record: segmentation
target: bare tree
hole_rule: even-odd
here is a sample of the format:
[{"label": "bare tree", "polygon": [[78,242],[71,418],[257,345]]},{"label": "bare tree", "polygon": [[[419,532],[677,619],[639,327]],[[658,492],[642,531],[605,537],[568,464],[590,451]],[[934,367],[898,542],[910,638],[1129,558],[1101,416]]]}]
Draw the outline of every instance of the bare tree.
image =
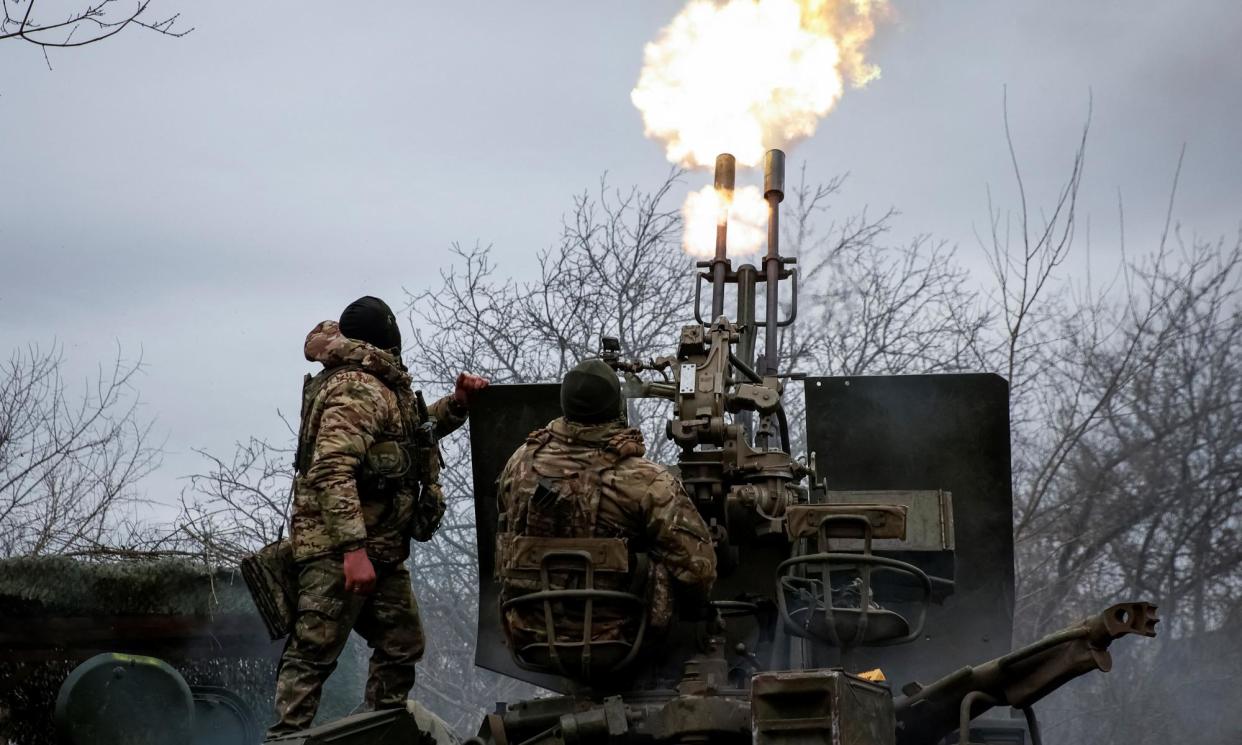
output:
[{"label": "bare tree", "polygon": [[[1074,247],[1078,190],[1083,176],[1089,116],[1066,179],[1038,224],[1033,221],[1017,157],[1011,161],[1019,202],[1018,220],[989,204],[991,231],[984,242],[996,282],[994,302],[1001,323],[982,359],[1007,373],[1010,384],[1014,450],[1015,536],[1019,562],[1018,617],[1025,620],[1018,632],[1030,636],[1066,622],[1103,600],[1137,594],[1152,598],[1151,567],[1122,570],[1130,549],[1168,562],[1176,554],[1164,539],[1185,540],[1164,534],[1170,522],[1186,508],[1185,493],[1153,486],[1155,473],[1185,471],[1170,443],[1192,439],[1209,421],[1210,408],[1192,398],[1207,394],[1198,385],[1181,394],[1171,380],[1188,385],[1205,375],[1228,391],[1235,362],[1218,350],[1232,348],[1237,305],[1237,256],[1220,244],[1195,243],[1175,256],[1169,244],[1173,203],[1171,195],[1165,228],[1146,258],[1123,265],[1103,288],[1088,281],[1076,286],[1057,272]],[[1238,466],[1239,453],[1226,428],[1216,462],[1225,472]],[[1236,483],[1225,482],[1211,503],[1222,517],[1221,499],[1237,498]],[[1154,519],[1139,544],[1118,551],[1137,527]],[[1189,565],[1181,559],[1166,567],[1183,577]],[[1228,399],[1213,404],[1233,415]],[[1162,412],[1159,431],[1153,431],[1157,411]],[[1016,151],[1006,122],[1011,157]]]},{"label": "bare tree", "polygon": [[[265,440],[252,437],[247,441],[237,443],[232,457],[227,460],[200,449],[194,450],[206,460],[207,471],[188,475],[189,485],[181,494],[181,510],[172,533],[165,541],[170,546],[181,546],[213,565],[234,565],[256,549],[279,539],[286,533],[290,491],[294,476],[293,467],[294,447],[274,445]],[[290,436],[296,440],[296,432],[290,427]]]},{"label": "bare tree", "polygon": [[110,367],[104,368],[75,395],[63,380],[63,354],[57,346],[48,351],[33,346],[14,352],[0,372],[0,556],[88,553],[115,543],[117,532],[131,525],[131,509],[139,499],[134,487],[160,462],[160,449],[151,442],[151,422],[140,415],[138,398],[133,384],[141,369],[141,361],[127,362],[119,352]]},{"label": "bare tree", "polygon": [[837,220],[830,216],[832,199],[846,183],[843,176],[818,185],[808,183],[804,164],[800,180],[787,199],[782,251],[800,259],[804,322],[782,330],[780,352],[784,365],[826,375],[929,373],[969,369],[979,366],[981,340],[992,319],[981,303],[968,272],[956,262],[955,251],[945,243],[920,234],[902,245],[886,242],[896,210],[890,209],[873,218],[866,211]]},{"label": "bare tree", "polygon": [[1119,599],[1146,599],[1161,606],[1162,639],[1126,654],[1131,683],[1082,681],[1074,694],[1049,701],[1047,741],[1159,743],[1181,735],[1188,728],[1221,734],[1231,713],[1220,710],[1188,716],[1195,703],[1182,694],[1199,682],[1202,668],[1217,667],[1214,688],[1242,689],[1236,672],[1222,673],[1212,660],[1242,657],[1242,649],[1216,634],[1238,615],[1242,575],[1242,368],[1240,364],[1242,241],[1183,241],[1172,219],[1181,160],[1174,175],[1164,228],[1139,260],[1129,261],[1123,237],[1121,267],[1100,287],[1091,278],[1076,282],[1061,269],[1076,244],[1077,196],[1084,170],[1089,115],[1066,178],[1049,207],[1039,211],[1030,205],[1007,119],[1005,128],[1018,197],[1017,215],[989,204],[990,231],[981,241],[990,259],[996,286],[991,301],[1001,322],[985,338],[983,361],[1010,378],[1018,581],[1016,633],[1029,639]]},{"label": "bare tree", "polygon": [[555,380],[582,358],[598,352],[601,335],[618,335],[627,354],[643,357],[664,349],[690,311],[692,261],[679,250],[680,215],[664,201],[680,175],[674,171],[655,192],[612,190],[602,181],[597,194],[578,194],[557,246],[538,254],[539,277],[529,284],[497,279],[489,248],[453,246],[461,266],[442,271],[440,287],[411,295],[414,346],[420,355],[414,367],[416,376],[438,384],[449,371],[470,368],[491,376],[496,383],[518,383]]},{"label": "bare tree", "polygon": [[0,0],[0,42],[7,41],[24,42],[40,48],[47,61],[47,50],[53,48],[75,48],[98,42],[116,35],[130,27],[141,28],[167,36],[179,38],[191,32],[193,28],[177,29],[180,13],[164,16],[154,16],[150,9],[151,0],[136,0],[132,2],[117,0],[89,0],[66,13],[63,8],[46,9],[46,3],[41,4],[38,0]]},{"label": "bare tree", "polygon": [[[1193,707],[1183,693],[1202,681],[1203,671],[1219,658],[1242,657],[1242,647],[1221,631],[1237,621],[1242,591],[1242,317],[1242,240],[1229,244],[1198,241],[1131,266],[1129,288],[1114,305],[1093,304],[1084,321],[1068,323],[1064,341],[1042,354],[1049,380],[1040,387],[1055,418],[1044,422],[1042,438],[1027,430],[1027,441],[1042,449],[1016,457],[1029,460],[1024,473],[1042,480],[1019,482],[1019,494],[1039,495],[1038,504],[1026,503],[1019,526],[1019,633],[1030,636],[1116,600],[1142,598],[1161,606],[1162,637],[1147,648],[1129,653],[1130,685],[1085,684],[1077,696],[1058,699],[1050,731],[1069,741],[1165,742],[1184,730]],[[1242,690],[1236,667],[1218,671],[1215,686]],[[1215,731],[1235,713],[1203,711],[1200,723]]]},{"label": "bare tree", "polygon": [[[467,369],[502,383],[553,382],[581,359],[598,353],[601,335],[619,336],[626,353],[645,358],[665,351],[690,315],[692,262],[680,249],[680,214],[664,202],[680,174],[673,172],[654,192],[612,190],[602,181],[597,192],[577,195],[558,244],[538,255],[539,276],[529,283],[497,279],[489,248],[454,249],[460,263],[441,274],[441,286],[410,295],[410,317],[414,338],[411,372],[420,384],[437,387]],[[496,701],[533,695],[533,687],[474,668],[478,573],[471,473],[464,441],[446,443],[445,491],[450,504],[443,525],[432,542],[416,545],[411,566],[429,639],[428,656],[421,667],[418,688],[421,699],[461,731],[474,726]],[[656,448],[664,439],[648,438]],[[656,418],[647,410],[645,421]]]}]

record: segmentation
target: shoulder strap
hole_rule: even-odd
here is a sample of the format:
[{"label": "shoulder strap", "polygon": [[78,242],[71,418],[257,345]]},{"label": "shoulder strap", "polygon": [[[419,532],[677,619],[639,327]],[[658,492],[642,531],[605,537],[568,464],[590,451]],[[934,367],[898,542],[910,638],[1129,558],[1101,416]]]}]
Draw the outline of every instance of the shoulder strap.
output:
[{"label": "shoulder strap", "polygon": [[349,364],[324,369],[314,376],[308,373],[304,376],[298,440],[294,461],[295,472],[304,475],[310,465],[314,447],[314,434],[311,430],[311,416],[315,401],[328,382],[338,374],[353,371],[367,372],[359,365]]},{"label": "shoulder strap", "polygon": [[590,526],[591,535],[595,537],[598,527],[599,506],[603,495],[605,474],[613,469],[621,458],[620,454],[614,450],[602,448],[603,462],[591,468],[584,474],[589,492],[589,499],[587,505],[587,520]]}]

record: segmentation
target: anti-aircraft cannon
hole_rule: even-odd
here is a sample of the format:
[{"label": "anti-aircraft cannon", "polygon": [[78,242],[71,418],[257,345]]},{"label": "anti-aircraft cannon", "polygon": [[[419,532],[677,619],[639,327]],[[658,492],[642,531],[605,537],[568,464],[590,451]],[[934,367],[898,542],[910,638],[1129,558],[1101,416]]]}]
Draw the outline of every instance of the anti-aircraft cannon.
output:
[{"label": "anti-aircraft cannon", "polygon": [[[779,254],[779,205],[783,197],[784,155],[770,150],[764,164],[764,194],[769,206],[768,245],[760,265],[732,266],[727,251],[727,214],[718,220],[715,257],[697,264],[695,322],[682,329],[676,350],[651,360],[628,360],[616,340],[605,338],[600,355],[621,375],[629,398],[659,398],[673,403],[665,435],[679,447],[676,469],[716,541],[721,576],[707,608],[688,608],[662,639],[641,632],[618,650],[592,649],[589,621],[579,638],[561,644],[554,633],[540,658],[509,655],[501,639],[495,549],[494,480],[503,462],[528,432],[558,415],[556,386],[496,386],[486,392],[472,428],[481,588],[477,664],[560,691],[561,696],[501,705],[482,725],[476,743],[838,743],[842,745],[934,745],[957,730],[972,730],[962,742],[1040,742],[1032,705],[1071,678],[1110,666],[1108,644],[1126,634],[1154,635],[1154,607],[1144,603],[1121,604],[1014,652],[1011,647],[1013,573],[1007,384],[991,375],[810,378],[779,368],[780,330],[797,319],[797,260]],[[550,627],[563,604],[642,604],[639,594],[596,592],[589,572],[625,570],[624,548],[535,544],[526,547],[522,567],[534,578],[551,566],[571,572],[575,555],[583,577],[575,591],[545,589],[522,600],[543,606]],[[795,457],[789,412],[802,383],[808,457]],[[726,210],[734,187],[734,158],[717,158],[716,187]],[[969,723],[991,708],[1005,706],[1022,711],[1026,717],[972,728]],[[710,316],[701,309],[703,288],[710,287]],[[905,683],[896,699],[886,681]],[[990,659],[973,667],[959,667],[965,660]]]},{"label": "anti-aircraft cannon", "polygon": [[[481,725],[475,745],[569,745],[575,743],[829,743],[833,745],[936,745],[954,736],[968,744],[1041,743],[1033,704],[1078,675],[1111,668],[1108,646],[1123,635],[1155,636],[1155,607],[1143,602],[1118,604],[1018,650],[1011,650],[1013,574],[1007,384],[993,375],[884,376],[864,378],[806,377],[778,368],[779,329],[797,318],[796,260],[779,255],[779,205],[783,196],[783,154],[772,150],[765,161],[765,194],[770,212],[768,247],[761,265],[732,267],[727,251],[727,219],[718,221],[716,257],[699,265],[695,287],[711,286],[711,315],[704,318],[696,290],[695,322],[682,329],[676,351],[651,361],[629,360],[615,340],[605,340],[600,355],[623,377],[629,398],[655,397],[673,403],[666,436],[679,446],[677,469],[715,540],[721,574],[707,606],[681,607],[681,617],[664,635],[637,633],[620,643],[592,644],[590,616],[578,640],[563,641],[551,631],[537,654],[511,654],[501,634],[499,586],[495,579],[497,518],[493,483],[504,461],[529,431],[560,414],[556,385],[495,386],[484,392],[473,416],[472,441],[480,568],[480,612],[476,664],[550,688],[562,695],[500,705]],[[169,667],[153,659],[101,655],[62,689],[64,724],[78,728],[71,742],[104,742],[98,727],[121,733],[123,742],[162,742],[167,726],[144,741],[119,724],[150,724],[144,717],[116,715],[120,711],[151,709],[151,697],[163,690],[179,706],[159,705],[185,729],[199,701]],[[546,586],[517,600],[543,606],[549,627],[557,623],[552,604],[643,606],[640,593],[595,588],[594,574],[632,570],[624,544],[515,541],[509,565]],[[433,728],[413,702],[411,709],[361,714],[283,739],[291,744],[449,742],[453,736]],[[103,681],[116,697],[121,678],[133,682],[133,706],[98,710],[99,695],[77,682]],[[801,382],[807,458],[795,457],[790,412]],[[723,154],[717,161],[716,185],[726,205],[734,184],[734,160]],[[551,568],[583,574],[577,589],[553,590],[545,578]],[[979,720],[995,706],[1019,710],[1023,719]],[[206,728],[221,743],[235,739],[214,725]],[[781,319],[781,287],[788,287],[788,316]],[[757,315],[759,285],[766,291],[762,321]],[[733,319],[727,313],[729,287],[735,290]],[[219,709],[227,697],[215,694],[207,703]],[[902,684],[897,698],[887,682]],[[147,680],[162,675],[163,689]]]}]

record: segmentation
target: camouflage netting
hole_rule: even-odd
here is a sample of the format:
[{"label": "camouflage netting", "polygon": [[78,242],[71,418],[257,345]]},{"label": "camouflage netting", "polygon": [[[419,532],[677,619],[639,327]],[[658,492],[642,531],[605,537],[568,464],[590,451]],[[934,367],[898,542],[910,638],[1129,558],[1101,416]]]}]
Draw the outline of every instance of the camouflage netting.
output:
[{"label": "camouflage netting", "polygon": [[[81,661],[76,659],[32,662],[0,662],[0,743],[9,742],[13,745],[55,745],[52,720],[56,696],[63,681]],[[265,725],[274,683],[275,661],[244,658],[204,659],[171,661],[191,686],[208,685],[228,688],[247,701],[261,725]]]},{"label": "camouflage netting", "polygon": [[[210,617],[222,614],[255,613],[241,574],[230,571],[210,571],[201,565],[181,560],[150,560],[115,562],[86,562],[60,557],[7,559],[0,562],[0,620],[25,619],[36,625],[41,619],[111,615],[189,615]],[[71,670],[81,662],[81,655],[66,654],[64,659],[15,660],[0,648],[0,741],[23,745],[53,744],[51,717],[58,689]],[[250,702],[260,722],[265,722],[274,678],[275,660],[260,655],[181,658],[172,653],[165,655],[191,685],[226,686]]]},{"label": "camouflage netting", "polygon": [[[0,745],[56,745],[52,724],[55,700],[61,684],[81,660],[54,660],[39,662],[0,662]],[[276,661],[256,658],[210,658],[170,661],[191,686],[215,686],[227,688],[247,702],[260,727],[265,728],[273,721],[272,708]],[[357,636],[353,636],[340,659],[338,667],[326,684],[316,723],[323,723],[351,714],[360,704],[366,676],[368,650]]]},{"label": "camouflage netting", "polygon": [[[82,561],[61,557],[0,559],[0,621],[20,619],[36,623],[41,619],[111,615],[192,615],[208,617],[224,614],[257,614],[239,571],[213,570],[187,560],[157,559],[118,561]],[[60,684],[82,660],[81,655],[68,659],[15,660],[0,649],[0,745],[54,745],[51,717]],[[162,655],[193,686],[220,686],[235,692],[248,702],[262,728],[270,723],[276,657],[259,654],[181,657],[171,653]],[[318,721],[327,721],[347,714],[360,702],[367,669],[365,645],[354,635],[325,688]]]},{"label": "camouflage netting", "polygon": [[201,564],[171,559],[109,562],[85,562],[63,557],[28,557],[0,560],[0,617],[33,617],[59,615],[87,616],[103,614],[168,614],[211,615],[219,613],[251,613],[255,610],[239,572],[224,570],[210,571]]}]

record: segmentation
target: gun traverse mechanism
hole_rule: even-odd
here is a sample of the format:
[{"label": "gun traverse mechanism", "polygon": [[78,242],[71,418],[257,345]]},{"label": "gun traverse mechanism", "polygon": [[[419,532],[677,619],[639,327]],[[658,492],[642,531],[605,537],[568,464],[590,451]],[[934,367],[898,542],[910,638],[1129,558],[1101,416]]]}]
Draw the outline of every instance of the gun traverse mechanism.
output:
[{"label": "gun traverse mechanism", "polygon": [[[954,607],[977,607],[978,597],[1012,596],[1012,567],[981,578],[975,567],[954,568],[958,544],[974,550],[982,531],[1011,516],[1007,445],[997,479],[968,483],[959,469],[913,469],[911,473],[944,473],[949,483],[918,482],[860,490],[847,475],[843,489],[830,490],[818,471],[815,451],[804,460],[795,456],[787,407],[790,383],[805,377],[779,367],[781,332],[797,318],[798,274],[796,258],[779,254],[779,207],[784,195],[784,153],[774,149],[764,156],[764,193],[769,215],[767,247],[758,265],[733,266],[728,255],[728,208],[735,185],[736,163],[729,153],[717,157],[715,180],[721,206],[714,257],[696,264],[694,322],[682,328],[674,353],[648,360],[627,359],[617,338],[604,337],[599,356],[621,376],[626,398],[659,398],[673,405],[664,433],[678,448],[676,469],[716,543],[719,578],[706,609],[680,608],[681,618],[663,638],[649,636],[611,654],[591,644],[590,620],[572,644],[548,643],[542,663],[526,655],[515,666],[494,654],[496,612],[485,609],[480,621],[478,664],[558,690],[565,695],[503,705],[487,717],[473,743],[543,745],[578,743],[833,743],[837,745],[934,745],[996,705],[1015,707],[1028,717],[1020,742],[1040,743],[1032,705],[1073,677],[1112,666],[1106,647],[1123,634],[1154,635],[1154,605],[1124,603],[1016,651],[956,672],[940,658],[950,651],[992,649],[989,632],[976,633],[984,642],[941,649],[936,641],[990,627],[952,615]],[[492,435],[481,420],[472,428],[483,603],[497,596],[490,582],[495,520],[486,501],[497,470],[478,458],[480,450],[505,450],[487,438],[512,429],[514,438],[556,415],[553,391],[524,386],[514,406],[529,420],[517,423],[511,412],[498,413]],[[575,599],[588,608],[642,599],[595,590],[588,568],[576,590],[536,590],[528,602]],[[564,572],[567,548],[530,545],[524,570],[533,578],[553,561]],[[896,702],[880,667],[911,680],[913,670],[933,671],[931,685],[906,684]],[[810,410],[821,386],[837,379],[819,378],[807,383],[808,431],[831,412]],[[925,388],[944,376],[912,376],[907,388]],[[883,397],[871,409],[906,424]],[[997,742],[976,726],[961,742]],[[954,485],[962,484],[966,510],[955,517]],[[981,500],[990,500],[988,524],[975,516]],[[997,414],[1007,435],[1007,388]],[[959,574],[966,579],[966,597],[954,604]],[[1012,536],[1004,536],[999,557],[1012,557]],[[703,316],[703,288],[710,288],[710,317]],[[839,447],[823,462],[831,478]],[[587,547],[573,547],[575,556],[590,556]],[[1012,633],[1006,619],[1001,643]]]}]

